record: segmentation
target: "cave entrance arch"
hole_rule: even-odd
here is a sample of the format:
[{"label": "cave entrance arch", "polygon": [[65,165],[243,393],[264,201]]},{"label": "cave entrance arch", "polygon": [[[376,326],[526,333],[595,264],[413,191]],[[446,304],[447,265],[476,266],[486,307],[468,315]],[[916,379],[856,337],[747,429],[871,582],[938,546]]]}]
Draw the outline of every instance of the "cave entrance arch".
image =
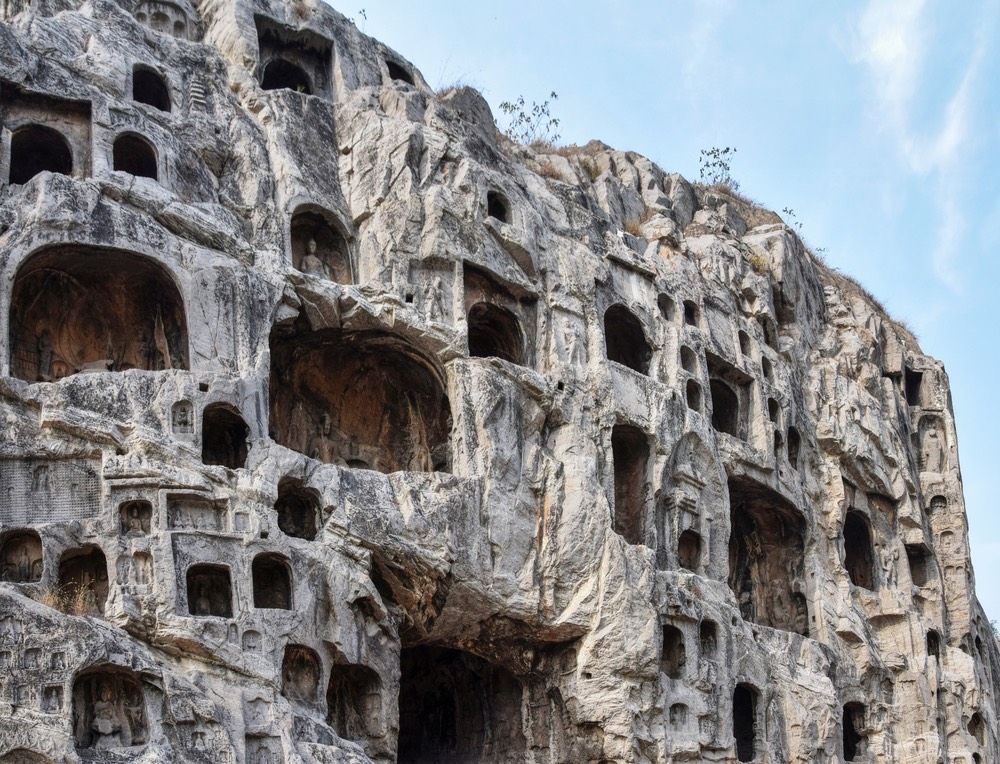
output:
[{"label": "cave entrance arch", "polygon": [[387,473],[398,471],[447,471],[449,463],[450,410],[443,374],[432,361],[396,335],[375,331],[287,331],[275,329],[271,336],[271,370],[270,389],[272,438],[280,444],[326,463],[373,469]]},{"label": "cave entrance arch", "polygon": [[525,365],[525,340],[518,319],[513,312],[501,306],[480,301],[470,308],[467,317],[469,354],[473,357],[495,357],[519,365]]},{"label": "cave entrance arch", "polygon": [[806,635],[808,631],[808,615],[804,589],[805,520],[798,509],[772,489],[745,477],[734,477],[729,480],[729,491],[731,530],[729,549],[729,584],[736,597],[744,619],[767,626]]},{"label": "cave entrance arch", "polygon": [[518,679],[506,670],[469,653],[440,647],[420,646],[402,649],[401,659],[398,760],[399,764],[413,764],[417,762],[479,762],[487,764],[522,760],[527,748],[522,729],[522,686]]},{"label": "cave entrance arch", "polygon": [[129,252],[82,246],[61,246],[43,249],[27,258],[17,272],[12,291],[10,317],[11,375],[29,381],[50,381],[81,372],[178,369],[188,369],[188,342],[186,316],[180,293],[169,274],[152,259]]},{"label": "cave entrance arch", "polygon": [[50,172],[67,175],[73,175],[73,157],[69,142],[59,131],[46,125],[30,124],[17,129],[11,135],[10,150],[9,179],[10,184],[24,184],[41,172]]},{"label": "cave entrance arch", "polygon": [[641,323],[637,317],[623,305],[615,304],[608,308],[604,316],[604,329],[607,358],[647,376],[652,352]]}]

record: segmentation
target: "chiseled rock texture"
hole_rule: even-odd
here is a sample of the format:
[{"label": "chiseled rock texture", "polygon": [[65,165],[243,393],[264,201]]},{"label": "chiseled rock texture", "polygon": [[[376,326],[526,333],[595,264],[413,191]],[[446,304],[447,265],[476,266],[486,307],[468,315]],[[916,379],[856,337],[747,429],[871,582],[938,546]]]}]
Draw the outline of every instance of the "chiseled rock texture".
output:
[{"label": "chiseled rock texture", "polygon": [[0,762],[670,762],[998,762],[998,643],[974,595],[954,420],[945,370],[859,286],[819,262],[780,218],[721,188],[699,188],[638,155],[597,144],[567,149],[516,146],[499,135],[486,101],[468,87],[435,94],[410,63],[321,2],[248,0],[0,0],[0,418]]}]

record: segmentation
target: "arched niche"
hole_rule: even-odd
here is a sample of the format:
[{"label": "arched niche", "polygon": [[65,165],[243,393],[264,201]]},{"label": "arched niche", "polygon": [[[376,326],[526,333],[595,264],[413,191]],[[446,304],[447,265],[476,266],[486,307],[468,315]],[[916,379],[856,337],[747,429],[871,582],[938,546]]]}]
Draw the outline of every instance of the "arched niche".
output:
[{"label": "arched niche", "polygon": [[137,177],[146,177],[154,180],[158,180],[158,169],[157,152],[149,140],[135,133],[123,133],[116,138],[113,145],[113,170],[130,174]]},{"label": "arched niche", "polygon": [[29,124],[16,129],[11,136],[10,147],[9,184],[24,184],[40,172],[50,172],[67,175],[72,175],[74,167],[73,156],[69,142],[59,131],[49,126],[37,124]]},{"label": "arched niche", "polygon": [[741,683],[736,686],[733,696],[733,735],[735,739],[736,754],[738,762],[750,762],[755,760],[758,747],[758,717],[760,701],[760,694],[758,689],[746,683]]},{"label": "arched niche", "polygon": [[149,534],[151,526],[153,509],[151,502],[144,500],[133,500],[122,503],[119,508],[120,524],[120,531],[123,536],[144,536]]},{"label": "arched niche", "polygon": [[729,480],[730,527],[729,561],[729,584],[737,599],[743,618],[754,623],[801,634],[808,634],[808,619],[807,604],[802,592],[805,585],[804,563],[805,547],[805,519],[797,508],[775,491],[747,477],[734,477]]},{"label": "arched niche", "polygon": [[487,193],[487,215],[503,223],[511,223],[510,204],[505,195],[496,190],[492,190]]},{"label": "arched niche", "polygon": [[483,302],[478,302],[470,308],[467,317],[469,354],[473,357],[495,357],[519,365],[524,365],[525,341],[517,316],[511,311],[499,305]]},{"label": "arched niche", "polygon": [[495,763],[524,760],[527,746],[523,731],[522,718],[523,689],[518,679],[506,670],[469,653],[437,647],[422,646],[402,649],[400,668],[398,762],[446,761]]},{"label": "arched niche", "polygon": [[615,304],[607,309],[604,316],[604,328],[607,358],[643,374],[648,374],[652,352],[641,323],[637,317],[623,305]]},{"label": "arched niche", "polygon": [[876,588],[875,561],[871,528],[868,519],[861,511],[851,509],[847,512],[843,528],[844,550],[845,550],[844,565],[853,584],[872,591]]},{"label": "arched niche", "polygon": [[320,509],[318,493],[306,487],[301,481],[294,478],[286,477],[279,482],[277,499],[274,508],[277,513],[279,529],[288,536],[312,540],[316,538]]},{"label": "arched niche", "polygon": [[369,468],[383,472],[408,471],[444,471],[448,470],[451,415],[443,375],[437,365],[398,336],[378,331],[321,330],[316,332],[275,329],[271,335],[270,421],[272,438],[283,445],[326,463]]},{"label": "arched niche", "polygon": [[689,379],[686,384],[685,393],[685,398],[688,409],[701,413],[702,409],[702,396],[701,387],[694,379]]},{"label": "arched niche", "polygon": [[91,616],[103,615],[109,589],[108,568],[105,554],[96,546],[86,545],[65,551],[60,558],[58,581],[58,589],[59,595],[66,609],[73,614]]},{"label": "arched niche", "polygon": [[354,284],[355,280],[348,240],[331,214],[312,205],[300,207],[293,213],[290,224],[290,237],[293,266],[301,272],[331,280],[341,284]]},{"label": "arched niche", "polygon": [[43,557],[41,539],[36,531],[28,529],[7,531],[0,535],[0,581],[15,583],[33,583],[41,580],[43,569]]},{"label": "arched niche", "polygon": [[660,664],[660,671],[672,679],[683,679],[687,661],[685,640],[683,632],[677,627],[671,624],[662,624],[662,646]]},{"label": "arched niche", "polygon": [[158,370],[175,368],[188,369],[188,341],[185,311],[179,290],[166,270],[152,259],[133,253],[101,248],[65,245],[43,249],[27,258],[16,273],[11,297],[10,322],[11,374],[27,381],[50,381],[84,371]]},{"label": "arched niche", "polygon": [[253,558],[252,567],[253,599],[255,609],[292,609],[292,577],[290,564],[284,556],[273,553],[262,553]]},{"label": "arched niche", "polygon": [[382,707],[381,690],[381,679],[375,671],[365,666],[353,664],[337,664],[332,667],[327,692],[327,720],[341,738],[349,740],[360,741],[377,735],[381,726]]},{"label": "arched niche", "polygon": [[866,747],[866,742],[863,732],[865,728],[865,706],[858,702],[849,702],[843,706],[842,719],[843,747],[844,759],[848,762],[864,760]]},{"label": "arched niche", "polygon": [[290,644],[285,647],[283,656],[281,673],[282,683],[281,693],[288,699],[310,704],[316,703],[318,694],[319,684],[322,674],[322,665],[319,657],[316,652],[307,646],[296,644]]},{"label": "arched niche", "polygon": [[326,96],[329,91],[332,68],[332,41],[309,29],[289,26],[267,16],[255,15],[259,56],[258,74],[261,88],[265,90],[286,89],[306,95]]},{"label": "arched niche", "polygon": [[223,403],[214,403],[205,408],[202,415],[202,462],[208,465],[224,466],[230,469],[239,469],[245,467],[249,446],[248,441],[249,429],[239,412],[233,406]]},{"label": "arched niche", "polygon": [[387,70],[390,80],[403,83],[411,86],[415,86],[414,79],[412,75],[404,65],[390,59],[386,59],[386,64]]},{"label": "arched niche", "polygon": [[287,89],[310,96],[313,92],[313,85],[307,73],[299,66],[283,58],[274,58],[265,65],[262,71],[260,84],[263,90]]},{"label": "arched niche", "polygon": [[637,427],[626,424],[618,424],[613,427],[611,440],[614,475],[614,530],[630,544],[643,544],[646,502],[650,492],[648,475],[649,437]]},{"label": "arched niche", "polygon": [[118,666],[104,665],[91,668],[79,674],[74,680],[72,694],[72,704],[73,730],[75,745],[78,750],[106,751],[129,748],[145,744],[148,740],[147,712],[142,684],[136,673]]},{"label": "arched niche", "polygon": [[186,585],[188,612],[193,616],[209,616],[231,618],[233,613],[232,598],[232,586],[229,568],[223,565],[203,563],[190,565],[186,573]]},{"label": "arched niche", "polygon": [[171,112],[171,102],[169,90],[165,78],[158,72],[150,67],[136,64],[133,68],[132,81],[132,97],[133,101],[151,106],[159,111]]}]

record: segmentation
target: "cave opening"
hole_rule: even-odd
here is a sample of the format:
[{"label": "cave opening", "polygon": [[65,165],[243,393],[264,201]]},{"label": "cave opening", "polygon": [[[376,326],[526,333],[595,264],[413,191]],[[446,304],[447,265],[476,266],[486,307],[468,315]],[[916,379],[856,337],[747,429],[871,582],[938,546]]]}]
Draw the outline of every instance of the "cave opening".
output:
[{"label": "cave opening", "polygon": [[292,577],[289,562],[284,556],[274,553],[261,553],[254,558],[251,566],[253,589],[253,597],[254,607],[260,609],[281,609],[288,610],[292,609]]},{"label": "cave opening", "polygon": [[606,348],[606,357],[610,360],[623,365],[642,374],[648,374],[652,350],[646,338],[641,322],[631,311],[621,304],[615,304],[608,308],[604,316],[604,328]]},{"label": "cave opening", "polygon": [[736,596],[743,619],[771,627],[806,635],[808,631],[808,609],[804,589],[805,520],[801,512],[784,497],[764,485],[745,477],[732,477],[729,482],[731,529],[729,549],[729,585]]},{"label": "cave opening", "polygon": [[60,557],[58,579],[58,590],[60,598],[70,612],[80,615],[96,616],[103,615],[109,589],[107,561],[104,552],[96,546],[87,545],[67,550]]},{"label": "cave opening", "polygon": [[276,329],[271,334],[270,422],[272,438],[280,444],[325,463],[368,468],[387,473],[399,471],[448,471],[449,462],[450,410],[443,373],[436,364],[398,336],[378,331],[299,331]]},{"label": "cave opening", "polygon": [[59,131],[46,125],[30,124],[16,129],[11,136],[10,149],[9,184],[24,184],[41,172],[50,172],[67,175],[71,175],[73,171],[73,155],[68,141]]},{"label": "cave opening", "polygon": [[633,425],[619,424],[612,429],[612,455],[614,471],[614,530],[630,544],[639,544],[643,542],[644,519],[647,494],[647,469],[649,454],[649,439],[643,431]]},{"label": "cave opening", "polygon": [[853,584],[869,590],[875,590],[874,552],[869,521],[862,512],[853,509],[848,511],[845,519],[843,532],[845,556],[844,565]]},{"label": "cave opening", "polygon": [[741,682],[735,689],[733,696],[733,733],[735,740],[737,757],[740,762],[748,762],[753,761],[756,755],[757,719],[757,710],[759,698],[759,691],[752,686]]},{"label": "cave opening", "polygon": [[398,763],[403,764],[444,764],[448,762],[479,762],[489,764],[522,760],[527,748],[522,729],[522,686],[518,679],[508,671],[467,652],[432,646],[416,646],[402,649],[399,700]]},{"label": "cave opening", "polygon": [[524,365],[525,340],[518,319],[513,312],[501,306],[485,302],[478,302],[470,308],[467,317],[469,353],[471,357],[495,357],[519,365]]},{"label": "cave opening", "polygon": [[202,460],[204,464],[222,466],[232,469],[239,469],[245,466],[248,453],[248,439],[249,429],[242,417],[234,407],[224,403],[214,403],[204,409],[202,419]]},{"label": "cave opening", "polygon": [[14,279],[10,312],[11,373],[27,381],[51,381],[82,372],[179,369],[188,369],[188,338],[184,306],[179,291],[166,271],[152,259],[128,252],[98,248],[66,245],[42,249],[25,260]]}]

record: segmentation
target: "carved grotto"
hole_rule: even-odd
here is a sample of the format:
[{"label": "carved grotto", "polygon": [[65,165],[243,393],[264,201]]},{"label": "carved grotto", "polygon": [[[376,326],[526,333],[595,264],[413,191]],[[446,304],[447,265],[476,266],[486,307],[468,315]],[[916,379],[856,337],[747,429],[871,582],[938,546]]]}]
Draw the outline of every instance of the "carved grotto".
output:
[{"label": "carved grotto", "polygon": [[596,143],[557,151],[513,145],[498,133],[486,101],[467,87],[434,93],[414,66],[323,3],[234,0],[6,0],[0,13],[0,762],[486,762],[851,761],[971,764],[998,760],[1000,654],[974,593],[954,421],[945,370],[853,283],[817,262],[780,218],[720,189],[696,187],[639,156]]}]

